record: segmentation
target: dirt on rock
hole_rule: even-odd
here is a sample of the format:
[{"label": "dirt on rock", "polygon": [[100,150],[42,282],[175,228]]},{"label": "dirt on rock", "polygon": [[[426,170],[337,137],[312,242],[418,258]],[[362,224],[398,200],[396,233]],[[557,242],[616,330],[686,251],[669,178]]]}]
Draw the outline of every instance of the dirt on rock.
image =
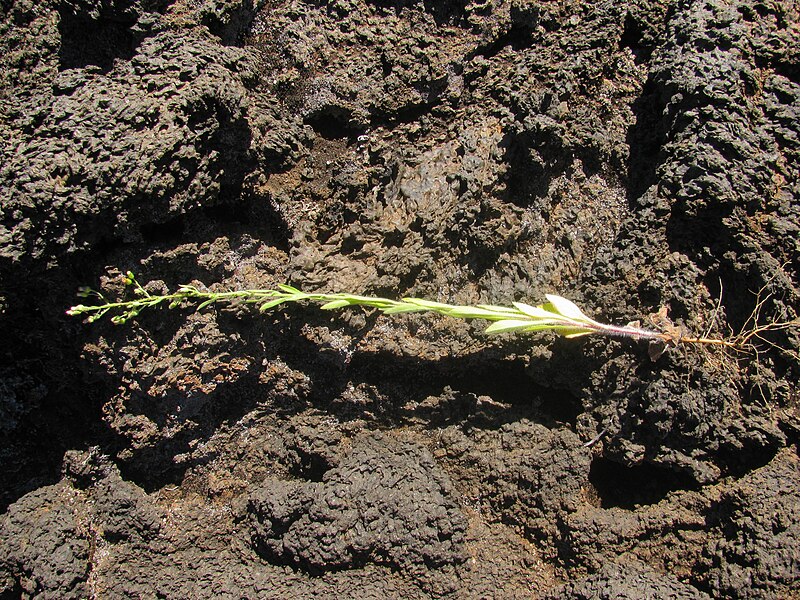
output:
[{"label": "dirt on rock", "polygon": [[668,317],[686,331],[715,337],[798,318],[800,285],[800,10],[798,2],[493,0],[466,2],[407,0],[2,0],[0,9],[0,598],[800,598],[800,328],[769,330],[755,354],[673,347],[651,355],[645,342],[596,338],[565,339],[546,334],[486,337],[481,324],[419,314],[388,317],[364,309],[331,313],[299,304],[263,314],[244,306],[146,311],[122,327],[103,319],[89,325],[65,314],[80,286],[93,286],[109,298],[128,294],[120,275],[131,270],[152,294],[188,283],[218,291],[290,284],[312,291],[421,297],[456,304],[538,302],[549,292],[570,298],[598,320],[622,324]]}]

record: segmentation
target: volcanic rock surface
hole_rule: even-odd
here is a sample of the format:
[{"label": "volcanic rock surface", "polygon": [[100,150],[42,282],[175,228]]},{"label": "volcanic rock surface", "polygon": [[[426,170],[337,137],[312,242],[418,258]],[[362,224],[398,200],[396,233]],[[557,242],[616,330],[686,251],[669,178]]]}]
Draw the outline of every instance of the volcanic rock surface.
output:
[{"label": "volcanic rock surface", "polygon": [[422,315],[381,316],[370,311],[325,312],[299,304],[263,314],[244,306],[147,311],[123,326],[66,317],[79,286],[92,286],[110,299],[127,293],[120,274],[131,270],[152,294],[188,283],[218,291],[292,284],[305,290],[420,297],[458,304],[540,302],[548,292],[565,296],[603,322],[650,321],[662,311],[687,332],[720,337],[798,318],[800,285],[800,7],[796,1],[329,0],[2,0],[0,12],[0,598],[800,598],[800,334],[797,327],[766,332],[756,354],[672,347],[653,360],[641,341],[542,335],[485,337],[480,324]]}]

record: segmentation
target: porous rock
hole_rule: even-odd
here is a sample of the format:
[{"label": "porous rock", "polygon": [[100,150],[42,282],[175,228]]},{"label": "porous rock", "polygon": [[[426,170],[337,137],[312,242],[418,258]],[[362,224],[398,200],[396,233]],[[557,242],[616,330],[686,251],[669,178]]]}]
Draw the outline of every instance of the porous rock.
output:
[{"label": "porous rock", "polygon": [[437,569],[462,563],[466,558],[463,548],[467,521],[452,497],[453,489],[447,477],[436,465],[428,452],[416,444],[395,440],[386,435],[374,434],[354,439],[352,447],[339,465],[325,474],[321,482],[269,481],[250,496],[248,510],[254,547],[272,560],[284,561],[313,572],[354,568],[369,563],[389,565],[415,575],[424,576],[426,569]]},{"label": "porous rock", "polygon": [[597,573],[582,579],[570,582],[548,593],[544,598],[551,600],[566,598],[577,600],[657,600],[664,598],[680,600],[710,600],[711,596],[685,583],[669,573],[660,573],[640,563],[627,562],[622,564],[614,563],[604,565]]},{"label": "porous rock", "polygon": [[0,596],[7,597],[24,595],[33,598],[53,598],[78,599],[88,596],[87,582],[91,549],[90,534],[86,527],[86,513],[79,494],[66,481],[55,485],[42,487],[19,500],[0,519],[0,570],[4,575],[0,580]]}]

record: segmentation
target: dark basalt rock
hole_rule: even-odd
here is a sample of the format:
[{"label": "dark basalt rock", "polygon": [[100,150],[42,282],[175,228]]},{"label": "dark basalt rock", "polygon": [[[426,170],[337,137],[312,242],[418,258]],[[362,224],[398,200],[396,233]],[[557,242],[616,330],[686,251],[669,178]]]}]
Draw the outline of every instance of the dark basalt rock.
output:
[{"label": "dark basalt rock", "polygon": [[296,598],[673,597],[783,598],[797,589],[798,331],[772,332],[756,357],[669,349],[653,363],[642,344],[601,339],[482,338],[480,325],[410,314],[393,320],[364,311],[334,314],[296,306],[260,316],[243,307],[147,312],[126,326],[84,325],[64,315],[80,285],[92,285],[111,298],[125,292],[117,272],[131,270],[155,293],[191,282],[221,290],[292,283],[305,289],[422,297],[460,303],[536,302],[551,291],[569,298],[602,321],[625,323],[666,309],[687,332],[721,335],[739,331],[758,307],[762,323],[798,318],[800,240],[800,15],[790,2],[498,2],[186,0],[0,0],[0,504],[0,597]]}]

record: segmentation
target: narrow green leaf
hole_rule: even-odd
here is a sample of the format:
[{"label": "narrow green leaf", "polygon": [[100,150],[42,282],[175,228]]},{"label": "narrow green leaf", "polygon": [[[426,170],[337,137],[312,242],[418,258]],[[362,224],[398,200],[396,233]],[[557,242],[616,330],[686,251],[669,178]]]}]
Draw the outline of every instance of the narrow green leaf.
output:
[{"label": "narrow green leaf", "polygon": [[446,312],[447,315],[458,318],[467,319],[473,319],[478,318],[490,320],[499,320],[506,319],[510,317],[519,316],[513,312],[500,312],[491,310],[483,307],[469,306],[451,306]]},{"label": "narrow green leaf", "polygon": [[347,300],[342,299],[338,300],[331,301],[319,307],[323,310],[332,310],[346,307],[352,304]]},{"label": "narrow green leaf", "polygon": [[282,291],[292,294],[302,294],[302,292],[296,288],[293,287],[289,285],[283,284],[278,284],[278,288]]},{"label": "narrow green leaf", "polygon": [[413,297],[407,297],[402,299],[403,302],[415,305],[425,309],[436,311],[440,311],[446,309],[454,308],[452,305],[431,301]]},{"label": "narrow green leaf", "polygon": [[595,332],[588,330],[581,331],[579,330],[574,333],[561,333],[565,338],[570,339],[581,337]]},{"label": "narrow green leaf", "polygon": [[216,302],[216,298],[212,298],[203,302],[199,305],[198,305],[196,310],[200,310]]},{"label": "narrow green leaf", "polygon": [[399,314],[404,313],[421,312],[428,309],[418,306],[409,304],[399,303],[397,305],[381,309],[384,314]]},{"label": "narrow green leaf", "polygon": [[534,330],[530,328],[545,329],[550,328],[542,325],[537,326],[537,325],[528,320],[523,320],[507,319],[494,322],[486,328],[485,333],[490,334],[509,332],[515,332],[529,330]]},{"label": "narrow green leaf", "polygon": [[502,314],[506,314],[510,316],[517,315],[518,311],[511,307],[495,305],[479,304],[477,308],[495,313]]},{"label": "narrow green leaf", "polygon": [[199,290],[195,287],[190,285],[181,285],[176,293],[183,295],[187,297],[192,297],[200,294]]},{"label": "narrow green leaf", "polygon": [[548,320],[559,320],[559,315],[548,311],[541,306],[534,306],[520,302],[513,302],[514,307],[518,309],[521,312],[537,320],[543,319]]},{"label": "narrow green leaf", "polygon": [[594,333],[596,332],[592,329],[588,328],[583,328],[579,326],[573,326],[556,325],[547,327],[550,330],[564,337],[569,338],[578,337]]},{"label": "narrow green leaf", "polygon": [[263,313],[264,312],[280,305],[288,300],[288,298],[277,298],[270,301],[265,302],[259,306],[259,311]]},{"label": "narrow green leaf", "polygon": [[396,301],[390,300],[385,298],[350,295],[342,295],[352,304],[357,304],[363,306],[368,306],[383,309],[396,305]]},{"label": "narrow green leaf", "polygon": [[571,301],[557,295],[547,294],[546,297],[548,300],[555,308],[558,313],[568,318],[585,322],[593,322],[590,318],[583,313],[578,306]]},{"label": "narrow green leaf", "polygon": [[350,294],[343,293],[334,295],[332,296],[340,298],[345,299],[353,303],[361,304],[368,303],[379,303],[388,302],[388,300],[383,298]]}]

